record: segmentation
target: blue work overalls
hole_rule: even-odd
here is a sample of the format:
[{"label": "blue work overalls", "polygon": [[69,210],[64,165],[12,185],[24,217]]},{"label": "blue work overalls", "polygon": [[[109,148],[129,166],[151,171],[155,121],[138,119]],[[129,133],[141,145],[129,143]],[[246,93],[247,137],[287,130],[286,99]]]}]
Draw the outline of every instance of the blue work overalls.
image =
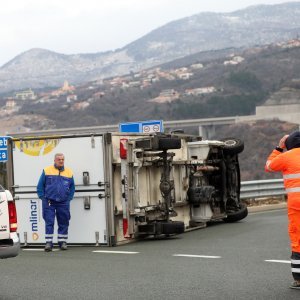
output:
[{"label": "blue work overalls", "polygon": [[53,243],[54,225],[56,215],[58,226],[58,242],[60,246],[62,242],[67,242],[70,216],[70,202],[74,196],[75,188],[72,170],[63,167],[60,169],[54,166],[50,166],[44,169],[37,186],[37,192],[39,197],[42,201],[43,218],[45,222],[45,240],[49,243]]}]

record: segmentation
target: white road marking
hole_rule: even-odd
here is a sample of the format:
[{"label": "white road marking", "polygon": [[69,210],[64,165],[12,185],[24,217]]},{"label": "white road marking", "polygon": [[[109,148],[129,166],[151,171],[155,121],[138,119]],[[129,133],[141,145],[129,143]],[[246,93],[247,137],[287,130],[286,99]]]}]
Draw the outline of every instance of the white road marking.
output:
[{"label": "white road marking", "polygon": [[282,263],[291,264],[291,261],[289,260],[264,260],[267,262],[273,262]]},{"label": "white road marking", "polygon": [[215,256],[199,255],[183,254],[173,254],[173,256],[178,257],[189,257],[204,258],[221,258],[221,256]]},{"label": "white road marking", "polygon": [[[24,248],[26,249],[22,249],[22,251],[46,251],[42,248]],[[52,251],[58,251],[61,249],[52,249]]]},{"label": "white road marking", "polygon": [[91,252],[98,253],[103,253],[118,254],[138,254],[139,252],[121,251],[116,251],[100,250],[96,250]]}]

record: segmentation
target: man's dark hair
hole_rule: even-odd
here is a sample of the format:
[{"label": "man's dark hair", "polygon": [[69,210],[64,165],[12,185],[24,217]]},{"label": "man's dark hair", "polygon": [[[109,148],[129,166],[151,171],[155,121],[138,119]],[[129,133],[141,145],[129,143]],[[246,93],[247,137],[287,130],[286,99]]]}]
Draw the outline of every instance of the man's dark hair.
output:
[{"label": "man's dark hair", "polygon": [[300,148],[300,131],[296,131],[292,133],[291,133],[286,140],[285,143],[287,150],[290,150],[294,148]]}]

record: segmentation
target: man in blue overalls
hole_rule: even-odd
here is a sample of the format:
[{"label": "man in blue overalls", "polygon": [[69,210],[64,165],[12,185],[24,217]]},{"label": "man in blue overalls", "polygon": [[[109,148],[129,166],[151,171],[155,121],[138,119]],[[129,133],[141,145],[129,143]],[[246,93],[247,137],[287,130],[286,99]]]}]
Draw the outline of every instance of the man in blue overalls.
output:
[{"label": "man in blue overalls", "polygon": [[75,190],[75,186],[73,176],[71,169],[64,167],[64,154],[60,153],[56,153],[54,160],[54,165],[49,166],[44,169],[37,185],[37,193],[42,202],[43,217],[45,222],[45,238],[46,242],[45,249],[46,252],[52,251],[53,245],[53,238],[55,217],[56,215],[58,226],[58,243],[61,250],[67,250],[67,245],[68,231],[70,216],[70,202],[73,198]]}]

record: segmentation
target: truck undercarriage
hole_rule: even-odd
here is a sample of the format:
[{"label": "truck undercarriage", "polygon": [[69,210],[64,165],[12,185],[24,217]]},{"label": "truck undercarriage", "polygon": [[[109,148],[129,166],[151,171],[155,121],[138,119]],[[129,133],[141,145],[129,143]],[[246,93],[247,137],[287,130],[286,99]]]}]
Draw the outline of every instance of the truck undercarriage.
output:
[{"label": "truck undercarriage", "polygon": [[[155,204],[151,204],[148,198],[147,205],[137,205],[146,202],[141,199],[132,199],[136,205],[131,209],[135,212],[135,236],[143,237],[150,235],[157,236],[163,234],[167,235],[181,233],[188,227],[202,226],[210,221],[221,219],[228,222],[239,221],[247,216],[247,207],[240,202],[240,172],[238,158],[238,154],[243,151],[244,144],[239,140],[231,138],[220,141],[202,141],[199,137],[171,135],[155,135],[133,140],[128,139],[127,146],[130,154],[126,159],[129,166],[127,176],[134,178],[132,184],[137,188],[138,173],[133,169],[146,167],[160,173],[160,179],[152,181],[150,189],[159,189],[161,197],[154,200]],[[177,218],[179,205],[188,205],[190,217],[188,226]],[[178,172],[182,172],[186,175],[182,177],[180,187],[174,183],[174,177]],[[176,196],[176,190],[180,190],[184,197],[183,201],[177,201]],[[135,194],[136,197],[145,197],[145,193]],[[182,149],[187,150],[177,154]]]}]

